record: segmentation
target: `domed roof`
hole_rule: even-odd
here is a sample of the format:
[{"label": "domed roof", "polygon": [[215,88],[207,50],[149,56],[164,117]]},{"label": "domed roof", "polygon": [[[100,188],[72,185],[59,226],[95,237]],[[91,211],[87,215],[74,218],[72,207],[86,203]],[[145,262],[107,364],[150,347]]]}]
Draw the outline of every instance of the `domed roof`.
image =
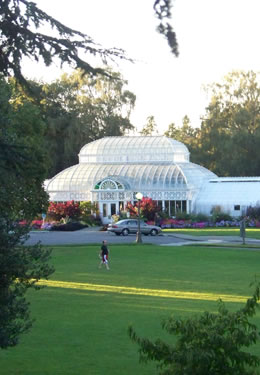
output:
[{"label": "domed roof", "polygon": [[81,191],[92,190],[97,182],[107,177],[119,180],[126,187],[136,191],[156,189],[163,190],[188,187],[192,189],[200,187],[203,183],[217,176],[203,167],[192,163],[169,164],[167,165],[158,163],[150,164],[142,164],[138,165],[128,163],[124,165],[116,164],[101,164],[81,163],[64,170],[50,180],[47,187],[47,191]]},{"label": "domed roof", "polygon": [[[131,194],[138,191],[144,194],[152,194],[153,199],[188,199],[198,193],[205,182],[218,176],[201,166],[189,162],[189,152],[186,146],[180,142],[163,136],[139,137],[108,137],[89,143],[82,148],[79,155],[79,164],[73,166],[64,170],[49,180],[46,189],[52,200],[64,201],[69,199],[80,200],[88,200],[93,199],[92,194],[102,194],[108,189],[112,190],[125,191],[125,199],[131,200]],[[186,192],[192,195],[187,198]]]},{"label": "domed roof", "polygon": [[182,143],[173,139],[162,136],[126,136],[122,137],[106,137],[92,142],[82,147],[82,148],[79,154],[79,163],[138,163],[169,162],[189,162],[189,152],[187,147]]}]

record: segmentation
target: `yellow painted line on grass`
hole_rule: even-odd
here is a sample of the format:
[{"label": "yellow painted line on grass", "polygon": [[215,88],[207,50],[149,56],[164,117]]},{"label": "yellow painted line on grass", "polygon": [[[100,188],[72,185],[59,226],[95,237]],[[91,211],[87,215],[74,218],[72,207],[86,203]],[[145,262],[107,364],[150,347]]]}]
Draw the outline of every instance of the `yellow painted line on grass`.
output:
[{"label": "yellow painted line on grass", "polygon": [[170,290],[152,289],[139,288],[119,286],[105,285],[101,285],[86,283],[81,283],[61,281],[45,280],[40,280],[37,284],[46,286],[70,289],[86,290],[98,292],[107,292],[123,294],[138,295],[151,296],[169,298],[183,299],[202,300],[206,300],[215,301],[221,298],[224,302],[244,302],[250,297],[242,296],[221,294],[193,292],[177,291]]}]

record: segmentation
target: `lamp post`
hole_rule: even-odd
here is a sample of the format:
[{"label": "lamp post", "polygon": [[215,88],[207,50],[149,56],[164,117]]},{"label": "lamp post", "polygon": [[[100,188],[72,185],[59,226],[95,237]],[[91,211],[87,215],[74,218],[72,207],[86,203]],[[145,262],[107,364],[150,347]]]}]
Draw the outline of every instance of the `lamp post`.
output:
[{"label": "lamp post", "polygon": [[136,238],[136,243],[142,243],[142,239],[140,227],[140,201],[141,201],[143,197],[142,192],[141,194],[140,192],[136,194],[136,197],[138,201],[138,228]]},{"label": "lamp post", "polygon": [[240,237],[242,237],[242,241],[243,245],[245,245],[246,229],[246,217],[242,217],[244,218],[240,221]]}]

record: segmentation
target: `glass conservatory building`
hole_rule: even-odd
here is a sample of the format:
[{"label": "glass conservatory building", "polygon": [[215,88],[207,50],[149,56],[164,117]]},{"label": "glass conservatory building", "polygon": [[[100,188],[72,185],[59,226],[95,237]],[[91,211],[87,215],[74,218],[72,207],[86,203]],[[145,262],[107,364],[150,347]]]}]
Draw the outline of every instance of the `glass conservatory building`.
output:
[{"label": "glass conservatory building", "polygon": [[163,136],[129,136],[125,137],[106,137],[87,144],[80,151],[78,164],[66,169],[47,181],[45,185],[51,201],[87,201],[98,202],[99,210],[104,222],[108,222],[113,214],[118,213],[123,210],[128,201],[135,202],[137,193],[141,192],[144,197],[149,197],[156,201],[163,210],[172,216],[178,211],[192,212],[197,207],[196,202],[200,192],[209,180],[217,178],[215,174],[203,167],[189,162],[189,152],[186,146],[180,142]]}]

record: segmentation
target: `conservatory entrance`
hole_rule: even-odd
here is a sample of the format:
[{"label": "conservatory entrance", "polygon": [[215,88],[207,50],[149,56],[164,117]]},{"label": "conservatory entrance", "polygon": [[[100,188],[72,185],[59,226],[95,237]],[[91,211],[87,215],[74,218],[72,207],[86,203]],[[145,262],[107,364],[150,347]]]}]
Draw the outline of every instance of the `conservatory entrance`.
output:
[{"label": "conservatory entrance", "polygon": [[[100,215],[104,224],[110,223],[114,214],[118,215],[123,211],[125,211],[126,204],[130,201],[134,205],[137,201],[136,196],[137,192],[131,191],[130,187],[121,181],[118,177],[114,178],[110,177],[96,183],[95,187],[92,191],[92,202],[96,202],[98,203]],[[141,191],[144,197],[151,198],[155,201],[160,208],[160,212],[165,212],[170,218],[180,212],[190,212],[190,202],[187,198],[187,191],[167,191],[163,192],[149,191]]]},{"label": "conservatory entrance", "polygon": [[118,211],[118,202],[100,202],[99,207],[100,213],[102,218],[106,221],[107,221],[107,219],[112,217],[112,215],[115,215]]},{"label": "conservatory entrance", "polygon": [[128,201],[132,201],[132,196],[131,192],[127,191],[124,184],[116,178],[110,177],[96,183],[93,191],[92,189],[92,201],[98,203],[100,215],[104,224],[111,222],[111,217],[116,214],[118,214],[124,210],[125,205]]}]

